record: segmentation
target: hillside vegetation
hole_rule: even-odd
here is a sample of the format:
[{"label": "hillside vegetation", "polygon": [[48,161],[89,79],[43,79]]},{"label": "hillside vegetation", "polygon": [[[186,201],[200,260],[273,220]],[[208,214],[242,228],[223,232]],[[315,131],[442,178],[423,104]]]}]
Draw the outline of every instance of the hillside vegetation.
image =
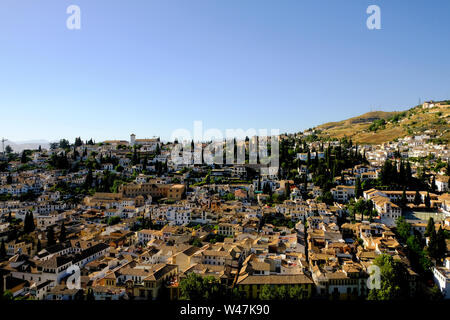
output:
[{"label": "hillside vegetation", "polygon": [[434,143],[448,144],[450,140],[450,100],[440,102],[440,106],[432,108],[425,108],[421,105],[417,106],[405,111],[391,112],[376,111],[366,113],[360,116],[337,122],[331,122],[320,125],[315,128],[316,133],[322,138],[339,139],[345,137],[351,138],[355,143],[364,144],[378,144],[391,141],[407,136],[428,133],[434,136]]}]

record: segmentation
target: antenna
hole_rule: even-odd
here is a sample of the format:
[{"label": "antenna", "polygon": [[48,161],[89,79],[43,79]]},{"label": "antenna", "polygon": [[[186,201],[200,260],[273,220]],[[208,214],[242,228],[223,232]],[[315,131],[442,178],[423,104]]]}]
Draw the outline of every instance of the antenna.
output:
[{"label": "antenna", "polygon": [[2,149],[3,155],[5,153],[5,149],[4,142],[8,141],[8,139],[2,138],[1,143],[2,141]]}]

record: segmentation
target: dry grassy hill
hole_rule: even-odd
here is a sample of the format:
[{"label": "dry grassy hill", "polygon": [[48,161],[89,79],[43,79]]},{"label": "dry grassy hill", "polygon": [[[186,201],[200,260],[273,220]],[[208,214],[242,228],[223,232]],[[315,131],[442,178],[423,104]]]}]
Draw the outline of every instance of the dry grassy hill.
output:
[{"label": "dry grassy hill", "polygon": [[338,122],[329,122],[316,127],[315,130],[320,132],[318,136],[323,137],[336,138],[351,137],[354,142],[361,144],[377,144],[394,140],[405,136],[430,132],[434,133],[441,143],[449,143],[450,139],[450,101],[446,100],[439,103],[434,108],[425,108],[421,105],[405,111],[393,112],[385,112],[381,111],[369,112],[362,115]]}]

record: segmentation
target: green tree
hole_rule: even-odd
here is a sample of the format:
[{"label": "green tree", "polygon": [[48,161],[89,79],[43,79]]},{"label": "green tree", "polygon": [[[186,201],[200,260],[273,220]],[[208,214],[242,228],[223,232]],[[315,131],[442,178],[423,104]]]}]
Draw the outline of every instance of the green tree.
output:
[{"label": "green tree", "polygon": [[407,272],[406,268],[402,262],[395,260],[391,255],[381,254],[375,259],[373,263],[380,268],[381,281],[380,285],[380,289],[371,289],[368,296],[368,300],[395,300],[405,298],[408,292]]},{"label": "green tree", "polygon": [[428,191],[427,194],[425,198],[424,203],[427,209],[430,209],[431,207],[431,201],[430,196]]},{"label": "green tree", "polygon": [[435,232],[435,223],[433,218],[431,216],[428,221],[426,229],[424,235],[427,237],[429,237],[433,231],[434,230]]},{"label": "green tree", "polygon": [[427,250],[429,256],[434,259],[438,259],[438,245],[437,234],[434,227],[434,229],[430,232],[429,237],[429,238]]},{"label": "green tree", "polygon": [[419,206],[422,202],[421,196],[418,190],[417,189],[415,194],[414,201],[414,205]]},{"label": "green tree", "polygon": [[107,221],[107,224],[111,226],[112,225],[118,224],[121,220],[122,219],[118,216],[111,216],[113,217],[109,217]]},{"label": "green tree", "polygon": [[445,256],[447,252],[446,237],[444,229],[440,225],[436,238],[436,258],[439,260],[443,259]]},{"label": "green tree", "polygon": [[270,195],[272,194],[272,190],[270,184],[266,182],[265,184],[264,182],[263,191],[262,189],[263,194],[267,194]]},{"label": "green tree", "polygon": [[5,290],[0,298],[0,300],[14,300],[13,294],[10,290],[6,290],[6,292]]},{"label": "green tree", "polygon": [[326,191],[322,196],[322,197],[319,199],[323,202],[329,205],[333,205],[334,201],[334,198],[331,192],[330,191]]},{"label": "green tree", "polygon": [[240,301],[245,300],[245,296],[244,292],[241,291],[237,288],[233,288],[231,294],[231,299],[234,301]]},{"label": "green tree", "polygon": [[65,241],[66,241],[66,229],[64,223],[61,224],[61,225],[59,237],[59,242],[61,243]]},{"label": "green tree", "polygon": [[405,242],[411,234],[411,226],[410,224],[406,222],[405,218],[401,216],[401,217],[398,218],[396,222],[396,229],[397,233],[403,242]]},{"label": "green tree", "polygon": [[82,146],[83,144],[83,143],[80,137],[77,137],[75,140],[74,146],[77,147]]},{"label": "green tree", "polygon": [[61,139],[59,142],[59,147],[63,149],[71,148],[70,147],[70,143],[69,141],[65,139]]},{"label": "green tree", "polygon": [[281,285],[277,287],[275,293],[275,300],[287,300],[289,297],[289,291],[288,287],[284,285]]},{"label": "green tree", "polygon": [[407,185],[411,183],[412,181],[412,171],[411,166],[409,160],[408,160],[406,164],[405,173],[405,182]]},{"label": "green tree", "polygon": [[409,260],[411,264],[412,269],[417,271],[422,277],[426,277],[428,273],[429,274],[432,264],[426,253],[420,240],[417,235],[410,235],[406,242]]},{"label": "green tree", "polygon": [[400,204],[402,208],[406,208],[407,204],[407,201],[406,190],[404,187],[402,194],[401,201],[400,199]]},{"label": "green tree", "polygon": [[6,258],[6,249],[5,244],[3,238],[0,245],[0,260],[2,260]]},{"label": "green tree", "polygon": [[94,293],[92,288],[89,288],[87,291],[86,296],[86,300],[89,301],[95,301],[95,298]]},{"label": "green tree", "polygon": [[443,299],[444,297],[444,296],[441,291],[439,287],[435,283],[434,286],[430,289],[429,290],[428,298],[433,301],[439,301]]},{"label": "green tree", "polygon": [[46,233],[47,239],[47,246],[51,246],[57,243],[56,242],[54,231],[52,226],[47,229],[47,235]]},{"label": "green tree", "polygon": [[192,241],[192,245],[198,247],[202,247],[203,245],[200,239],[198,238],[194,238],[193,243]]},{"label": "green tree", "polygon": [[93,175],[92,170],[93,169],[89,168],[84,183],[84,187],[87,189],[91,188],[93,183]]},{"label": "green tree", "polygon": [[225,297],[226,291],[226,287],[220,283],[217,279],[211,276],[202,277],[199,275],[194,273],[190,273],[186,278],[180,281],[181,298],[185,300],[208,301],[218,301]]},{"label": "green tree", "polygon": [[27,150],[23,150],[21,156],[21,163],[24,164],[28,162],[27,154]]},{"label": "green tree", "polygon": [[302,287],[298,285],[294,285],[289,287],[289,291],[288,295],[290,300],[300,300],[304,298],[304,295]]},{"label": "green tree", "polygon": [[139,163],[139,160],[136,147],[135,146],[133,153],[132,160],[132,164],[135,165]]},{"label": "green tree", "polygon": [[355,187],[355,197],[358,199],[363,196],[363,190],[361,185],[361,181],[359,177],[356,178]]},{"label": "green tree", "polygon": [[28,234],[34,231],[35,229],[35,227],[33,215],[32,213],[28,211],[25,215],[24,222],[24,232]]},{"label": "green tree", "polygon": [[431,182],[431,188],[432,192],[435,192],[437,188],[436,183],[435,176],[433,176]]},{"label": "green tree", "polygon": [[277,296],[276,289],[273,287],[267,284],[264,284],[261,289],[260,293],[259,294],[259,299],[262,300],[275,300],[276,296]]}]

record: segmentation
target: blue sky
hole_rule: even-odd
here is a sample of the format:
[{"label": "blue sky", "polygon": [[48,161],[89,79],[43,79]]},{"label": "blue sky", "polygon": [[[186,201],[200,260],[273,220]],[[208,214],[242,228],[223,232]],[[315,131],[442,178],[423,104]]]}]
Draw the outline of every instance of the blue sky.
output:
[{"label": "blue sky", "polygon": [[[167,139],[176,128],[192,129],[194,120],[202,120],[204,128],[278,129],[282,132],[296,132],[325,122],[340,120],[372,110],[401,110],[417,104],[420,98],[436,100],[450,98],[450,1],[314,0],[131,0],[127,1],[95,0],[1,0],[0,5],[0,100],[1,116],[0,135],[15,141],[38,139],[52,140],[80,136],[84,139],[128,139],[131,132],[142,138],[157,135]],[[366,26],[366,9],[371,3],[381,7],[381,30],[368,30]],[[66,25],[66,8],[73,3],[81,8],[81,30],[67,30]]]}]

